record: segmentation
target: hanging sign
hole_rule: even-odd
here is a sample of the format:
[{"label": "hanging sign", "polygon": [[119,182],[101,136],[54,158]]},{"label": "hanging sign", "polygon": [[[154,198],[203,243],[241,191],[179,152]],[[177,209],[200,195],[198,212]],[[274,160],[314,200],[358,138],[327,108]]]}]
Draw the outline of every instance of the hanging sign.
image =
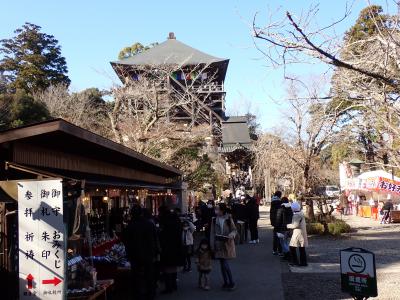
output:
[{"label": "hanging sign", "polygon": [[378,294],[377,289],[377,284],[375,260],[375,254],[369,251],[361,248],[349,248],[340,251],[341,284],[342,291],[348,293],[354,297],[377,297]]},{"label": "hanging sign", "polygon": [[18,182],[18,223],[19,245],[19,291],[20,299],[64,299],[64,270],[65,254],[64,235],[63,212],[63,200],[62,183],[60,179],[53,180],[33,181],[28,181]]},{"label": "hanging sign", "polygon": [[392,180],[385,178],[380,177],[379,179],[378,190],[400,194],[400,182]]}]

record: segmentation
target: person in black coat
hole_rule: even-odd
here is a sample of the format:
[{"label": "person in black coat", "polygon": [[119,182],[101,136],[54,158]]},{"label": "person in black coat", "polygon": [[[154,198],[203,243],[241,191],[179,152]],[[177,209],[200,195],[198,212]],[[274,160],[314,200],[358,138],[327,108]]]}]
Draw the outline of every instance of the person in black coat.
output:
[{"label": "person in black coat", "polygon": [[247,241],[248,231],[248,214],[246,206],[244,203],[244,198],[239,200],[241,201],[236,201],[232,206],[232,216],[238,231],[239,237],[239,242],[242,244]]},{"label": "person in black coat", "polygon": [[148,219],[143,216],[141,206],[135,206],[132,210],[132,219],[123,234],[123,241],[125,245],[128,260],[130,260],[131,268],[134,299],[150,300],[155,298],[156,290],[156,278],[155,265],[158,252],[158,245],[156,229],[155,225]]},{"label": "person in black coat", "polygon": [[164,274],[165,286],[165,291],[162,293],[171,293],[177,290],[177,276],[178,268],[184,266],[184,258],[182,238],[182,223],[178,216],[175,212],[172,212],[166,208],[161,208],[159,218],[160,229],[159,236],[161,248],[161,266]]},{"label": "person in black coat", "polygon": [[281,203],[282,192],[280,191],[276,191],[273,196],[271,200],[270,215],[270,222],[272,227],[273,225],[273,255],[277,255],[282,252],[282,250],[277,233],[277,224],[276,222],[278,209],[281,207],[282,201]]},{"label": "person in black coat", "polygon": [[288,241],[289,234],[289,230],[287,229],[287,225],[292,223],[293,212],[290,205],[288,198],[284,197],[281,200],[282,203],[280,208],[277,210],[276,223],[276,227],[277,235],[279,235],[280,244],[282,249],[282,255],[285,260],[290,260],[290,251]]},{"label": "person in black coat", "polygon": [[249,226],[251,238],[250,243],[258,243],[259,241],[257,224],[259,217],[259,206],[256,201],[256,199],[247,195],[246,198],[247,199],[246,208],[249,222]]},{"label": "person in black coat", "polygon": [[215,202],[212,200],[208,200],[207,205],[206,205],[203,213],[202,214],[203,225],[205,230],[204,232],[205,234],[205,238],[209,239],[210,235],[210,231],[211,223],[212,220],[215,216]]}]

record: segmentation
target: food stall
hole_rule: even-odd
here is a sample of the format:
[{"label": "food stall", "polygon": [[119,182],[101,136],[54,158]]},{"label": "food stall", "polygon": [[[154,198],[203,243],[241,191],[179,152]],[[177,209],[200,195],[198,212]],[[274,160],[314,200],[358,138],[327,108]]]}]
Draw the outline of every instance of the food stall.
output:
[{"label": "food stall", "polygon": [[372,218],[377,220],[379,217],[380,206],[387,201],[392,201],[395,209],[391,213],[393,222],[400,222],[400,211],[396,209],[400,203],[400,178],[383,170],[376,170],[362,173],[358,177],[354,178],[348,179],[346,189],[349,194],[349,201],[353,203],[353,206],[356,206],[356,212],[358,216],[363,217]]}]

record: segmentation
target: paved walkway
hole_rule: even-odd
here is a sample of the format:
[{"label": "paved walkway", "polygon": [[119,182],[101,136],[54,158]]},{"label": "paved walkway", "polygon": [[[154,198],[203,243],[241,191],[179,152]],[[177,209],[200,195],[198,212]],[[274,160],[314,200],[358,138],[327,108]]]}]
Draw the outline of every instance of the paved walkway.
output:
[{"label": "paved walkway", "polygon": [[211,274],[211,291],[206,291],[200,290],[197,286],[197,281],[198,275],[196,271],[186,274],[179,274],[178,292],[167,296],[160,295],[158,299],[167,300],[172,299],[176,300],[180,299],[189,300],[205,299],[210,300],[246,299],[257,300],[284,300],[281,281],[281,270],[282,266],[278,257],[272,256],[271,252],[272,248],[271,241],[271,228],[269,225],[269,216],[265,208],[261,207],[261,218],[259,224],[260,240],[260,244],[254,245],[247,244],[237,246],[237,258],[231,261],[231,267],[237,287],[235,291],[230,292],[221,290],[222,281],[220,272],[218,262],[214,261],[213,270]]},{"label": "paved walkway", "polygon": [[[339,251],[346,248],[353,247],[359,247],[367,249],[375,253],[376,259],[378,286],[378,297],[369,299],[389,300],[400,299],[397,290],[400,283],[400,224],[394,224],[382,225],[378,222],[367,218],[363,218],[355,216],[343,216],[343,218],[355,231],[338,238],[323,236],[310,236],[309,240],[310,244],[307,250],[309,257],[309,266],[305,268],[299,268],[291,267],[289,272],[283,275],[284,280],[283,284],[284,286],[286,299],[307,300],[323,300],[351,299],[348,295],[341,293],[340,280]],[[311,282],[313,282],[313,289],[304,289]],[[340,215],[335,217],[340,219]]]}]

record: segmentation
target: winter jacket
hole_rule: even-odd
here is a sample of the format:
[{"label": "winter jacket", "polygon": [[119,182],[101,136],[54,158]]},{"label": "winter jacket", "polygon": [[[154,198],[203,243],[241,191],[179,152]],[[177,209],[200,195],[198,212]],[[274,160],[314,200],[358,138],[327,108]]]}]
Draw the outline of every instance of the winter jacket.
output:
[{"label": "winter jacket", "polygon": [[299,212],[296,212],[293,214],[292,223],[287,225],[288,230],[289,229],[293,229],[293,233],[289,245],[292,247],[307,247],[308,245],[308,241],[306,227],[306,221],[304,215],[302,211]]},{"label": "winter jacket", "polygon": [[128,226],[123,235],[123,239],[126,249],[128,259],[131,263],[133,267],[142,264],[146,265],[155,261],[159,251],[158,247],[158,243],[156,229],[155,225],[150,221],[142,217],[133,220]]},{"label": "winter jacket", "polygon": [[276,222],[278,209],[280,208],[282,203],[279,197],[273,196],[272,198],[270,210],[270,222],[273,227],[276,227]]},{"label": "winter jacket", "polygon": [[254,198],[251,198],[247,204],[246,203],[246,208],[249,221],[250,220],[258,220],[259,218],[259,206]]},{"label": "winter jacket", "polygon": [[160,230],[159,237],[160,235],[161,253],[161,263],[163,267],[169,267],[182,266],[184,262],[183,246],[182,241],[182,225],[181,221],[177,215],[170,213],[160,218]]},{"label": "winter jacket", "polygon": [[212,267],[212,255],[210,250],[209,249],[205,250],[200,248],[197,252],[197,262],[199,271],[211,271]]},{"label": "winter jacket", "polygon": [[[215,255],[215,258],[223,258],[228,259],[236,257],[236,252],[234,239],[237,233],[236,228],[231,215],[227,214],[221,217],[217,217],[213,218],[211,223],[210,238],[210,242],[211,248]],[[223,225],[221,229],[221,227],[219,218],[223,218]],[[222,239],[221,237],[226,237]]]},{"label": "winter jacket", "polygon": [[292,221],[293,213],[289,203],[286,207],[284,203],[283,203],[277,212],[276,224],[275,228],[276,228],[278,232],[283,232],[288,231],[287,226],[287,225],[292,223]]},{"label": "winter jacket", "polygon": [[238,220],[246,222],[248,219],[248,215],[246,207],[244,204],[237,203],[232,206],[232,211],[233,217],[235,221],[239,221]]},{"label": "winter jacket", "polygon": [[186,221],[188,225],[188,228],[183,227],[182,234],[182,242],[184,246],[190,246],[194,244],[193,234],[196,228],[194,224],[192,222],[188,221]]},{"label": "winter jacket", "polygon": [[393,210],[394,207],[392,202],[391,201],[387,201],[386,203],[385,201],[383,208],[381,209],[389,211]]}]

